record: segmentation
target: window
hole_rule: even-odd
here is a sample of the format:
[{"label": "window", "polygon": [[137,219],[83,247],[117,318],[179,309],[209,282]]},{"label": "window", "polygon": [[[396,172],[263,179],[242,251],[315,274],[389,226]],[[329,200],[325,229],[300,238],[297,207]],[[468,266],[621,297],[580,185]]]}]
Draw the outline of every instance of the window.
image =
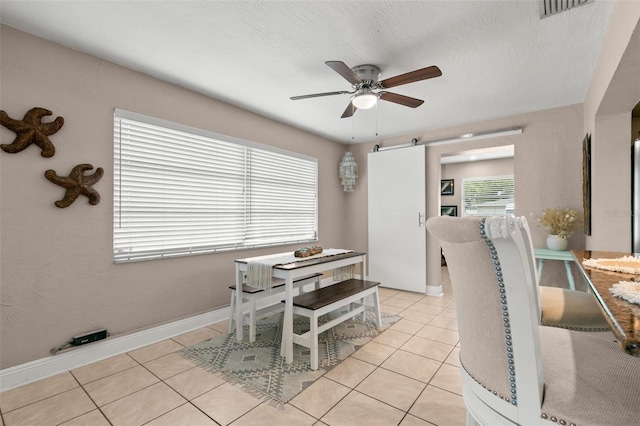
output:
[{"label": "window", "polygon": [[254,247],[317,241],[317,159],[117,109],[114,118],[114,259],[116,263],[244,249]]},{"label": "window", "polygon": [[462,179],[462,192],[463,216],[483,216],[508,215],[513,215],[515,206],[514,197],[514,179],[512,175],[508,176],[473,178]]}]

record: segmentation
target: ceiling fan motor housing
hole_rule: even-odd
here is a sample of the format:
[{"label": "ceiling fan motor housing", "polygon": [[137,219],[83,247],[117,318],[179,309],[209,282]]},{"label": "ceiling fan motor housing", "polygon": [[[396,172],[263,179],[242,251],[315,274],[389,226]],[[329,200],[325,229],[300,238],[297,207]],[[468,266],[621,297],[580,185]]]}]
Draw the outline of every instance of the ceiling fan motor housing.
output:
[{"label": "ceiling fan motor housing", "polygon": [[352,70],[362,81],[365,84],[372,85],[372,83],[377,83],[381,72],[380,68],[374,65],[367,64],[361,65],[353,67]]}]

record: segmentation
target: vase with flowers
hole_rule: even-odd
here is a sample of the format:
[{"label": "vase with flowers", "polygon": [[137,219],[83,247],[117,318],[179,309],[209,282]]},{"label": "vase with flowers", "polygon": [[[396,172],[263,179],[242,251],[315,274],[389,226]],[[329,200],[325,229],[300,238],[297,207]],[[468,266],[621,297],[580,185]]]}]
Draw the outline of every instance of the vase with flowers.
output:
[{"label": "vase with flowers", "polygon": [[536,216],[538,223],[546,229],[548,233],[547,242],[547,247],[552,250],[556,250],[561,251],[566,250],[569,236],[571,236],[580,219],[577,211],[573,209],[563,208],[557,208],[551,209],[549,208],[544,210]]}]

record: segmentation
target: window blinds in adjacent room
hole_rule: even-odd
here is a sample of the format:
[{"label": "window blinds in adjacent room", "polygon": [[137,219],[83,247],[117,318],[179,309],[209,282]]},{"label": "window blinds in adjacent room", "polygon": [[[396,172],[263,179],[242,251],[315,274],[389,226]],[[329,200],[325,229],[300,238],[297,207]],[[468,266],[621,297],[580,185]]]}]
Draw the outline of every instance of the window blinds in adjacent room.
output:
[{"label": "window blinds in adjacent room", "polygon": [[114,261],[121,262],[208,253],[264,246],[317,241],[317,159],[128,112],[116,109],[114,120]]},{"label": "window blinds in adjacent room", "polygon": [[486,216],[503,215],[508,214],[513,215],[514,211],[514,179],[511,174],[510,176],[506,176],[473,178],[467,178],[462,180],[463,191],[462,194],[463,216]]}]

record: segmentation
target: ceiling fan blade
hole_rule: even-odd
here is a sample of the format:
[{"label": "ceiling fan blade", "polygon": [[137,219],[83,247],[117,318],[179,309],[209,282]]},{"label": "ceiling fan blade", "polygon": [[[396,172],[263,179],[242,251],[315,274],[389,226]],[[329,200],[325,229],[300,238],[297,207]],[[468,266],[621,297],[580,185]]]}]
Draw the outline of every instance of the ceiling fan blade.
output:
[{"label": "ceiling fan blade", "polygon": [[422,100],[394,93],[388,92],[380,92],[379,95],[380,99],[387,101],[393,102],[399,104],[413,108],[415,108],[423,104],[425,102]]},{"label": "ceiling fan blade", "polygon": [[345,91],[337,91],[333,92],[329,92],[312,94],[305,95],[302,95],[290,97],[291,100],[297,100],[311,98],[326,96],[345,94],[349,94],[351,92]]},{"label": "ceiling fan blade", "polygon": [[432,66],[417,70],[386,79],[381,81],[382,88],[389,88],[401,85],[432,78],[441,76],[442,74],[441,70],[436,66]]},{"label": "ceiling fan blade", "polygon": [[330,67],[353,85],[361,83],[362,81],[358,75],[353,72],[351,68],[344,63],[340,61],[326,61],[325,63]]},{"label": "ceiling fan blade", "polygon": [[357,108],[351,101],[343,113],[341,117],[342,118],[347,118],[353,116],[353,115],[357,109]]}]

